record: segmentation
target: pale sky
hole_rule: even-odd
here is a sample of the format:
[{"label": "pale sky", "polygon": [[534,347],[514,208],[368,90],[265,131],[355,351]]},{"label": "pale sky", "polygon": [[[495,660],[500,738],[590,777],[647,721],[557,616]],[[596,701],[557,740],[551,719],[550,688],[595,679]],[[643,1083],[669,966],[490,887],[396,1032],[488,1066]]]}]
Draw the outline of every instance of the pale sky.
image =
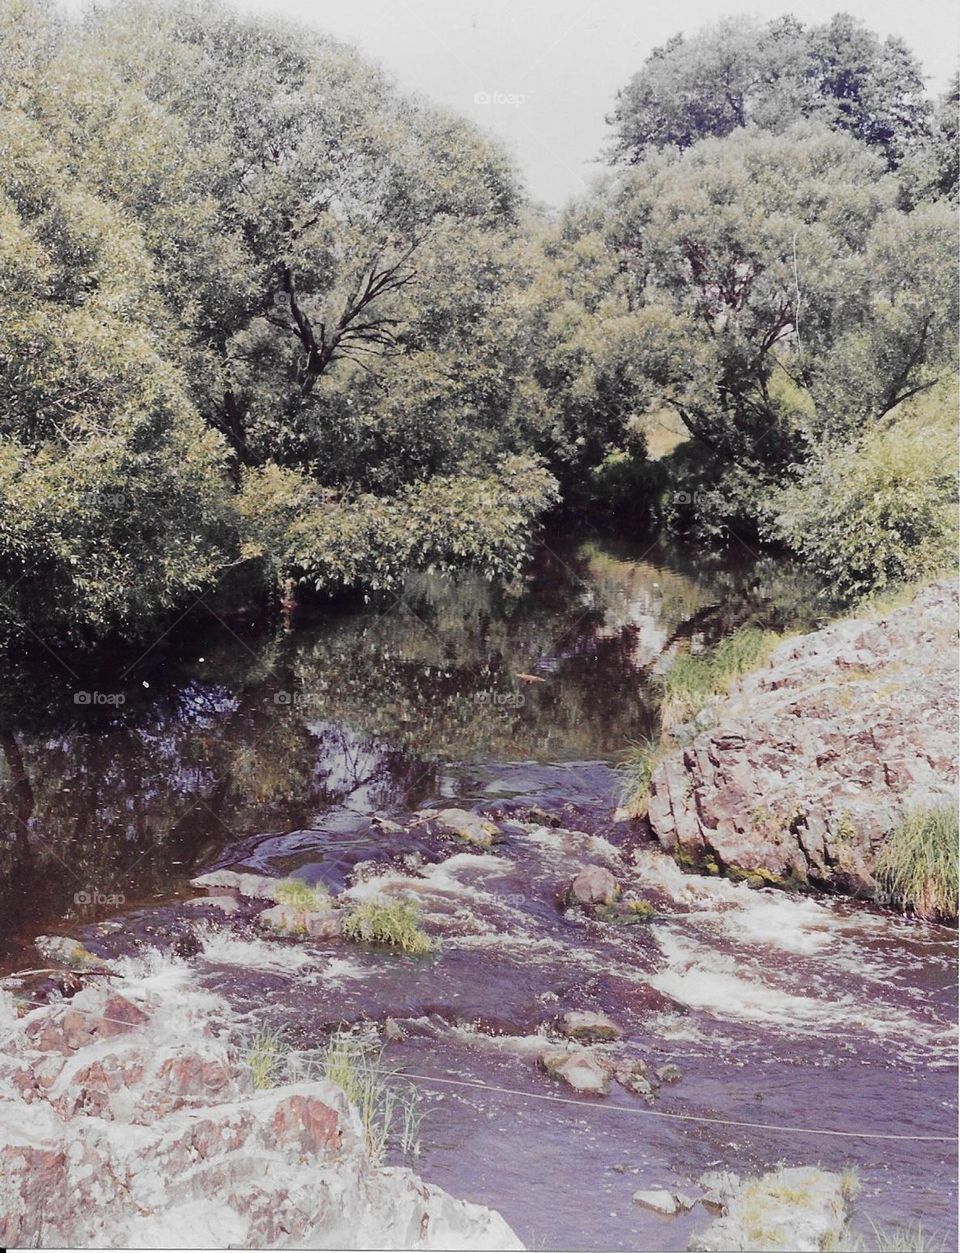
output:
[{"label": "pale sky", "polygon": [[[502,140],[513,155],[531,195],[554,206],[582,191],[599,169],[595,161],[609,134],[604,120],[618,89],[641,64],[648,52],[680,29],[689,33],[726,15],[745,13],[763,19],[790,12],[807,23],[822,22],[839,10],[854,14],[879,33],[901,35],[922,59],[932,92],[942,91],[960,56],[960,6],[938,0],[805,0],[717,6],[716,0],[681,0],[653,5],[636,0],[232,0],[238,9],[293,17],[349,41],[387,68],[400,85],[461,112]],[[71,9],[82,7],[82,0],[67,0]]]}]

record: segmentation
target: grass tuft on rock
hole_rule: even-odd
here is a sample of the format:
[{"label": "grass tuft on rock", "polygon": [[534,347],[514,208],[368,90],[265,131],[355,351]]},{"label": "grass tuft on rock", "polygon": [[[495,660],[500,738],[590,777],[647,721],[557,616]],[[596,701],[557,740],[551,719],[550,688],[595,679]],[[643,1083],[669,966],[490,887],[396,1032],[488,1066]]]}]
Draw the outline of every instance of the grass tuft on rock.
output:
[{"label": "grass tuft on rock", "polygon": [[902,823],[888,838],[877,860],[876,879],[881,892],[893,903],[926,919],[956,920],[958,913],[958,813],[952,804],[906,812]]},{"label": "grass tuft on rock", "polygon": [[637,818],[643,817],[647,811],[650,793],[650,783],[654,771],[670,747],[665,741],[650,738],[632,744],[620,768],[622,779],[622,802],[629,817]]},{"label": "grass tuft on rock", "polygon": [[[879,1226],[871,1222],[872,1232],[871,1248],[877,1253],[946,1253],[947,1243],[927,1234],[919,1223],[915,1226]],[[857,1244],[852,1243],[850,1247],[858,1253],[867,1247],[861,1242]]]},{"label": "grass tuft on rock", "polygon": [[784,636],[774,631],[753,627],[744,627],[722,640],[715,646],[699,654],[681,653],[661,680],[663,695],[661,710],[662,725],[665,731],[691,720],[716,699],[726,695],[737,679],[764,664]]},{"label": "grass tuft on rock", "polygon": [[259,1090],[273,1088],[284,1082],[289,1048],[281,1032],[268,1026],[261,1026],[248,1042],[244,1060],[252,1074],[254,1087]]},{"label": "grass tuft on rock", "polygon": [[277,883],[273,890],[273,897],[279,903],[301,912],[308,913],[325,909],[330,903],[330,897],[324,889],[311,887],[301,879],[288,878]]},{"label": "grass tuft on rock", "polygon": [[356,906],[344,920],[342,926],[342,934],[351,941],[381,944],[396,947],[407,953],[421,954],[433,951],[437,943],[419,927],[420,906],[408,900],[371,900]]},{"label": "grass tuft on rock", "polygon": [[363,1127],[367,1151],[374,1164],[382,1163],[389,1144],[394,1144],[404,1156],[417,1156],[420,1147],[419,1132],[423,1116],[420,1106],[420,1093],[411,1085],[398,1082],[396,1072],[383,1066],[382,1050],[370,1047],[369,1043],[353,1032],[339,1031],[332,1036],[320,1056],[323,1077],[341,1087],[350,1101],[358,1110]]}]

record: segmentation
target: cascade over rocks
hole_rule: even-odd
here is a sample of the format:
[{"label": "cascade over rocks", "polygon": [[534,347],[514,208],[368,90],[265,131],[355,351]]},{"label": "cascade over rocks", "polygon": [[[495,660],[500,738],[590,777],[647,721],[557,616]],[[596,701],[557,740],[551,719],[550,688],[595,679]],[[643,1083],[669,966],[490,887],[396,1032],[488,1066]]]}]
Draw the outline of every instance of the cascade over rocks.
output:
[{"label": "cascade over rocks", "polygon": [[86,987],[68,1002],[53,1002],[19,1017],[12,997],[0,991],[0,1241],[4,1246],[145,1247],[313,1247],[429,1249],[522,1248],[515,1235],[495,1211],[455,1199],[403,1168],[377,1168],[368,1157],[359,1116],[338,1086],[326,1081],[301,1082],[257,1092],[237,1048],[228,1005],[194,984],[186,966],[157,961],[151,966],[129,964],[122,979]]},{"label": "cascade over rocks", "polygon": [[700,865],[712,861],[731,874],[766,882],[808,882],[850,893],[873,895],[877,853],[907,808],[953,801],[958,783],[956,724],[958,586],[955,581],[945,579],[922,591],[911,604],[878,617],[843,621],[778,646],[767,666],[745,677],[720,709],[714,724],[656,766],[650,783],[649,822],[660,843],[682,861]]}]

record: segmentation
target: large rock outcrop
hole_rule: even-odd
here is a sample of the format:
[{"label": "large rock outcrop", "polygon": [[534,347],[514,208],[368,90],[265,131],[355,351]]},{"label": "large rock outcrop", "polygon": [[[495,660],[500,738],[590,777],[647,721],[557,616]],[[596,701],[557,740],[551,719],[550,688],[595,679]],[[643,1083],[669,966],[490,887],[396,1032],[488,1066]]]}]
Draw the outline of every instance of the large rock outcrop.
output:
[{"label": "large rock outcrop", "polygon": [[953,801],[957,784],[957,585],[944,580],[922,591],[911,604],[874,618],[846,620],[779,645],[766,667],[744,678],[718,712],[712,725],[666,758],[652,774],[648,820],[659,841],[682,861],[773,880],[809,882],[851,893],[871,895],[878,851],[906,808]]},{"label": "large rock outcrop", "polygon": [[378,1168],[369,1160],[358,1115],[339,1088],[322,1080],[257,1091],[238,1053],[227,1004],[194,985],[186,968],[167,963],[139,976],[103,980],[66,1001],[24,1011],[7,993],[0,993],[0,1236],[2,1246],[83,1247],[261,1247],[451,1249],[522,1248],[515,1235],[495,1211],[454,1199],[404,1168]]}]

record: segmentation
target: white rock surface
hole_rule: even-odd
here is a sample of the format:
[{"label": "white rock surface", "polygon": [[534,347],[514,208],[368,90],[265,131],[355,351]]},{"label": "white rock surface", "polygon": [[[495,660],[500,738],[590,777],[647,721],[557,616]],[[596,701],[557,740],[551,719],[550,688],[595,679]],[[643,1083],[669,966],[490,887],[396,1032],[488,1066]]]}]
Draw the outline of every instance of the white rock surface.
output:
[{"label": "white rock surface", "polygon": [[70,1000],[38,1008],[18,1019],[9,998],[0,998],[0,1244],[5,1246],[174,1248],[203,1247],[445,1249],[521,1249],[520,1242],[498,1213],[457,1200],[405,1169],[378,1169],[367,1156],[359,1117],[340,1089],[327,1081],[298,1083],[257,1092],[238,1048],[236,1027],[226,1002],[195,985],[187,966],[159,961],[149,965],[125,963],[123,979],[85,988]]},{"label": "white rock surface", "polygon": [[849,1201],[841,1175],[812,1167],[783,1168],[739,1184],[735,1176],[702,1176],[700,1184],[723,1203],[723,1214],[703,1232],[695,1236],[689,1247],[697,1253],[738,1253],[742,1251],[777,1250],[787,1253],[821,1253],[842,1247],[841,1239],[847,1222]]}]

